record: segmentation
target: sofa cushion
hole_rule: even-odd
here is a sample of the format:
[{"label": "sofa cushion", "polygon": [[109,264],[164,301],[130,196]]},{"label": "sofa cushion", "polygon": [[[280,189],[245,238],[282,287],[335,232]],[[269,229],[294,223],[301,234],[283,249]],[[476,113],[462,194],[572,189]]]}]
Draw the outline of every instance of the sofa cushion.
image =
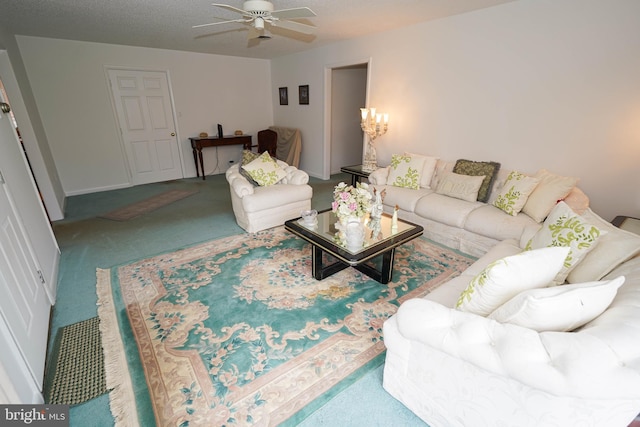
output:
[{"label": "sofa cushion", "polygon": [[308,185],[279,184],[265,187],[255,187],[253,194],[249,197],[242,197],[242,205],[246,213],[257,212],[267,209],[285,205],[299,201],[310,200],[312,196],[312,188]]},{"label": "sofa cushion", "polygon": [[499,240],[510,239],[520,239],[524,229],[530,226],[539,225],[528,216],[521,213],[515,216],[508,215],[497,207],[489,205],[484,205],[470,212],[464,225],[464,229],[471,232]]},{"label": "sofa cushion", "polygon": [[603,230],[607,231],[606,235],[601,235],[597,244],[569,274],[566,279],[570,283],[577,283],[589,281],[599,280],[619,265],[629,259],[640,253],[640,236],[636,234],[620,229],[607,222],[588,208],[582,215],[583,218]]},{"label": "sofa cushion", "polygon": [[405,188],[386,185],[387,186],[380,186],[376,185],[375,188],[379,191],[385,191],[385,196],[383,201],[384,205],[393,207],[397,205],[400,209],[409,212],[414,212],[417,203],[422,197],[433,193],[434,190],[423,188],[416,190]]},{"label": "sofa cushion", "polygon": [[527,176],[517,171],[512,171],[509,175],[501,190],[499,192],[493,205],[510,215],[515,216],[522,210],[529,196],[538,184],[539,180],[535,178]]},{"label": "sofa cushion", "polygon": [[595,248],[599,238],[608,232],[601,229],[581,216],[572,211],[566,203],[560,201],[553,209],[542,226],[526,245],[525,250],[537,249],[554,246],[564,246],[569,247],[570,251],[561,269],[554,280],[555,285],[563,283],[569,274],[591,250]]},{"label": "sofa cushion", "polygon": [[479,202],[470,202],[435,193],[425,195],[418,200],[415,206],[414,212],[421,217],[435,221],[447,225],[462,228],[470,212],[484,205]]},{"label": "sofa cushion", "polygon": [[269,186],[275,184],[284,178],[287,174],[271,157],[267,152],[264,153],[249,163],[241,167],[251,176],[251,178],[261,186]]},{"label": "sofa cushion", "polygon": [[483,176],[485,177],[478,193],[477,201],[487,202],[491,193],[495,178],[500,168],[500,163],[495,162],[473,161],[463,159],[459,159],[454,166],[453,172],[460,174],[474,176]]},{"label": "sofa cushion", "polygon": [[527,251],[500,259],[490,264],[481,272],[473,278],[467,287],[460,295],[456,308],[460,310],[477,314],[483,316],[487,316],[497,308],[524,290],[544,287],[548,286],[561,268],[570,249],[564,247],[552,247],[531,251]]},{"label": "sofa cushion", "polygon": [[424,165],[422,171],[420,175],[420,188],[430,188],[432,178],[434,174],[439,157],[428,156],[417,154],[405,152],[405,156],[419,157],[424,159]]},{"label": "sofa cushion", "polygon": [[549,214],[557,202],[563,199],[568,195],[578,182],[578,178],[572,177],[567,177],[554,174],[544,169],[542,169],[536,173],[535,178],[539,179],[539,183],[529,197],[523,209],[524,212],[538,222],[542,222]]},{"label": "sofa cushion", "polygon": [[477,200],[479,190],[485,177],[483,176],[471,176],[458,174],[450,172],[443,175],[436,189],[436,193],[472,202]]},{"label": "sofa cushion", "polygon": [[401,155],[395,154],[392,156],[387,184],[399,187],[415,189],[420,189],[421,175],[425,160],[424,156]]},{"label": "sofa cushion", "polygon": [[625,277],[621,276],[615,279],[607,281],[598,281],[531,290],[520,293],[491,313],[488,317],[502,323],[510,323],[538,331],[571,331],[591,321],[604,312],[611,303],[616,295],[618,288],[625,282]]}]

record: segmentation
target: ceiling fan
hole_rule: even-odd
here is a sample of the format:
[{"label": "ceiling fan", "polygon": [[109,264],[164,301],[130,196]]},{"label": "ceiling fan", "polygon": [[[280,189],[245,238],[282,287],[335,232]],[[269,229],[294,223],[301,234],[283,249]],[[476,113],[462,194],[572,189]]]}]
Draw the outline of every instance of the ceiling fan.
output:
[{"label": "ceiling fan", "polygon": [[237,19],[215,22],[192,26],[196,28],[231,23],[240,23],[251,26],[251,31],[249,34],[249,39],[256,38],[267,39],[271,38],[270,31],[270,27],[277,27],[305,34],[312,34],[315,26],[289,20],[294,19],[314,17],[317,16],[310,8],[304,7],[276,10],[271,2],[262,0],[248,0],[243,3],[242,9],[230,5],[222,4],[211,4],[214,6],[228,10],[243,15]]}]

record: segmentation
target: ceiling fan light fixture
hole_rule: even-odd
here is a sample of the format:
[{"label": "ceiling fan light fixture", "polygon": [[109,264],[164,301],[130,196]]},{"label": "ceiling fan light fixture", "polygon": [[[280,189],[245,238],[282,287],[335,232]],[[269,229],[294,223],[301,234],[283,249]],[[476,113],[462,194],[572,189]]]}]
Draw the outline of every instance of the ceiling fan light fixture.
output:
[{"label": "ceiling fan light fixture", "polygon": [[267,30],[265,29],[259,34],[257,38],[260,39],[267,40],[265,39],[270,39],[272,38],[271,33]]},{"label": "ceiling fan light fixture", "polygon": [[259,18],[255,18],[254,23],[254,28],[258,30],[264,30],[265,24],[265,22],[263,18],[257,17]]}]

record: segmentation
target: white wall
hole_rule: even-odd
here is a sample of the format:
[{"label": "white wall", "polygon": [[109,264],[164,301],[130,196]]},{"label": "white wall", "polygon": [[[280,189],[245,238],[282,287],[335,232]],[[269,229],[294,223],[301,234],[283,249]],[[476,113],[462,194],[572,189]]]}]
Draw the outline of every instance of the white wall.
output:
[{"label": "white wall", "polygon": [[40,192],[46,207],[48,215],[51,220],[58,220],[63,218],[64,202],[65,202],[64,193],[47,140],[36,104],[15,42],[15,38],[11,38],[12,51],[0,51],[0,77],[6,90],[12,110],[20,131],[21,138]]},{"label": "white wall", "polygon": [[[65,194],[70,195],[117,188],[130,185],[105,72],[106,66],[169,71],[177,116],[177,128],[182,150],[183,166],[186,177],[195,176],[195,168],[188,138],[204,132],[215,136],[217,123],[222,124],[226,135],[238,129],[253,135],[272,124],[272,118],[269,61],[263,60],[124,46],[21,36],[17,36],[18,45],[38,107]],[[215,148],[205,149],[205,173],[212,173],[217,160],[221,166],[215,173],[225,172],[231,159],[239,160],[241,147],[220,147],[217,156]]]},{"label": "white wall", "polygon": [[371,57],[369,105],[390,113],[389,133],[376,141],[379,163],[387,164],[392,154],[406,149],[453,160],[460,158],[499,161],[507,168],[534,174],[541,167],[556,173],[581,177],[579,185],[590,196],[593,209],[607,219],[623,214],[640,217],[640,46],[640,2],[633,0],[520,0],[507,4],[363,38],[356,39],[272,60],[272,87],[310,84],[311,105],[274,106],[274,123],[301,128],[305,146],[301,158],[301,167],[313,175],[322,176],[325,172],[323,148],[329,137],[325,134],[322,101],[324,69],[331,64]]}]

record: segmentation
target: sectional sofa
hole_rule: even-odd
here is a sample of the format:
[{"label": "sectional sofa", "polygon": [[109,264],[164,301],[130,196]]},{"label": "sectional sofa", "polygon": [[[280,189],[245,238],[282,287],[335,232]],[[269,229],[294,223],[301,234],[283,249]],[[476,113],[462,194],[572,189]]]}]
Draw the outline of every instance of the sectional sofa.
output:
[{"label": "sectional sofa", "polygon": [[[640,410],[640,236],[614,227],[588,208],[588,198],[576,186],[577,179],[540,171],[533,177],[499,167],[495,162],[481,162],[493,176],[486,180],[488,172],[474,179],[474,161],[468,176],[458,163],[429,158],[413,162],[413,168],[394,157],[391,167],[382,168],[370,175],[370,183],[379,191],[385,191],[385,210],[399,209],[399,216],[424,226],[426,237],[480,257],[464,272],[422,298],[407,300],[384,325],[384,338],[387,348],[383,387],[431,426],[628,426]],[[478,201],[484,184],[485,202]]]}]

